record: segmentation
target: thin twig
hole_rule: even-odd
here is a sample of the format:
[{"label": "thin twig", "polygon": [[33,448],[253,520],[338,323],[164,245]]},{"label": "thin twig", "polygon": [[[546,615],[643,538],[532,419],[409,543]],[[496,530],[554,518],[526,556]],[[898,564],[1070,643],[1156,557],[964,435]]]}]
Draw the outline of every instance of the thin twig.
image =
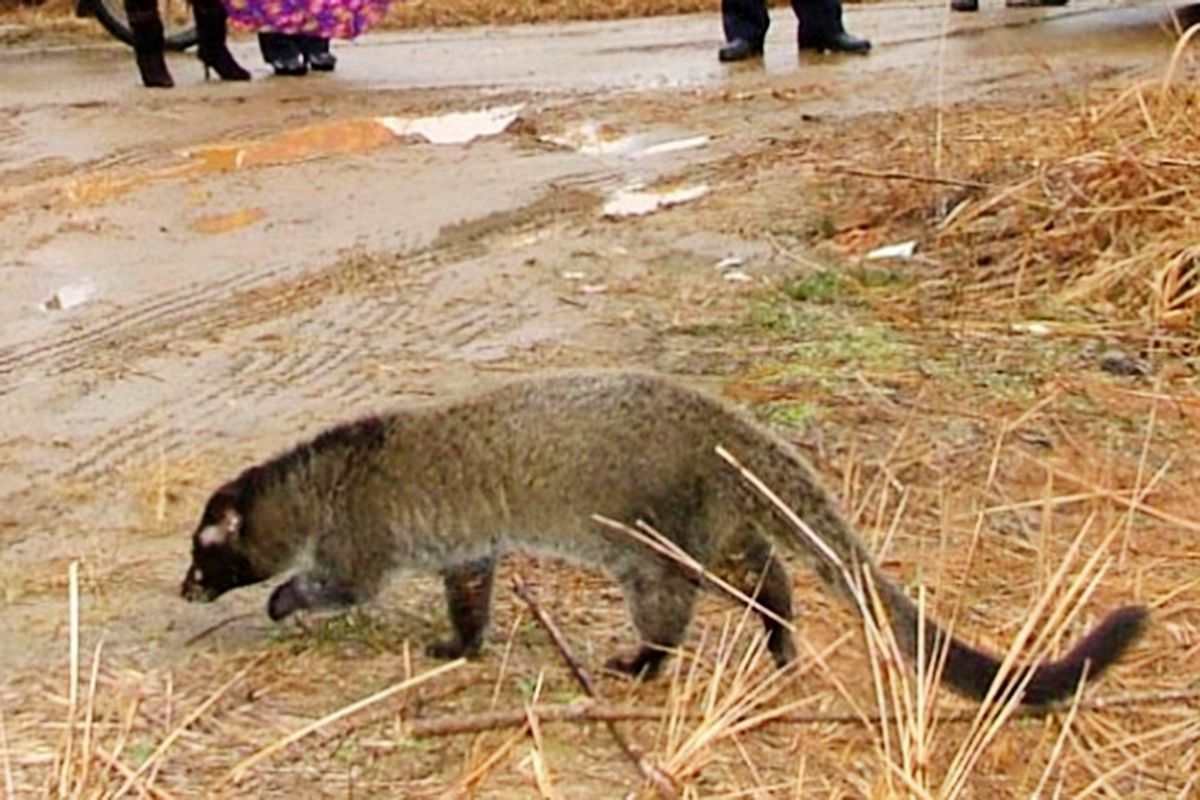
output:
[{"label": "thin twig", "polygon": [[[561,632],[544,611],[520,576],[514,576],[513,581],[513,590],[526,604],[536,619],[547,632],[577,681],[589,697],[597,701],[602,699],[593,680],[573,653]],[[631,743],[614,721],[605,721],[606,725],[614,740],[627,757],[653,786],[661,798],[678,798],[678,791],[671,776],[653,764],[637,746]],[[522,710],[522,725],[528,720],[528,710]]]},{"label": "thin twig", "polygon": [[[407,721],[407,732],[414,738],[455,736],[523,726],[528,722],[528,713],[532,711],[542,724],[563,723],[581,724],[627,722],[658,722],[668,714],[668,709],[597,704],[574,704],[565,705],[545,704],[524,708],[434,717]],[[1092,712],[1138,711],[1148,708],[1200,700],[1200,689],[1134,693],[1082,702],[1065,707],[1073,713]],[[892,720],[879,714],[799,712],[763,717],[761,724],[814,725],[874,725]],[[977,707],[955,709],[936,718],[939,724],[967,724],[973,722],[978,712]],[[1047,716],[1062,708],[1028,707],[1017,709],[1012,718],[1034,718]],[[703,719],[703,712],[685,713],[685,719]]]},{"label": "thin twig", "polygon": [[183,646],[186,648],[190,647],[224,627],[237,621],[257,616],[257,612],[245,612],[224,619],[202,630],[185,641]]},{"label": "thin twig", "polygon": [[467,664],[467,659],[459,658],[414,677],[399,682],[370,696],[346,706],[303,727],[267,746],[235,765],[220,782],[218,786],[239,781],[254,766],[300,740],[325,727],[343,719],[361,710]]},{"label": "thin twig", "polygon": [[992,184],[966,179],[960,179],[894,170],[881,171],[862,168],[840,166],[836,165],[826,166],[817,165],[817,170],[822,171],[859,177],[875,178],[889,180],[899,180],[984,190],[993,188]]},{"label": "thin twig", "polygon": [[8,740],[6,722],[4,712],[2,707],[0,707],[0,748],[3,752],[3,757],[5,796],[7,798],[15,798],[14,779]]}]

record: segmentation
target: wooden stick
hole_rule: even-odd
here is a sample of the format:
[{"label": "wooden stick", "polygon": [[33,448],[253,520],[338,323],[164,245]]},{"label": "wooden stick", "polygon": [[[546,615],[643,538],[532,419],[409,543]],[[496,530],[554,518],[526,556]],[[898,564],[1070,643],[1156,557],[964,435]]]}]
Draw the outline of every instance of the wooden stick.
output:
[{"label": "wooden stick", "polygon": [[890,180],[900,180],[975,189],[988,189],[993,188],[992,184],[972,180],[952,178],[893,170],[881,171],[862,168],[833,165],[825,166],[815,165],[819,171],[862,177]]},{"label": "wooden stick", "polygon": [[414,677],[404,680],[361,700],[357,701],[306,725],[246,758],[231,769],[217,785],[221,786],[225,784],[238,782],[254,766],[296,742],[327,726],[343,719],[361,710],[467,664],[467,659],[459,658]]},{"label": "wooden stick", "polygon": [[[544,611],[520,576],[514,576],[512,584],[514,592],[523,600],[539,623],[547,632],[577,681],[589,697],[599,702],[602,698],[594,682],[573,653],[561,632]],[[672,800],[678,797],[678,791],[672,778],[650,761],[640,748],[630,742],[614,721],[610,720],[605,723],[614,740],[627,757],[655,789],[658,795],[665,800]],[[529,709],[521,711],[522,726],[527,722]]]},{"label": "wooden stick", "polygon": [[186,648],[190,647],[229,624],[245,619],[258,616],[258,612],[246,612],[228,617],[202,630],[185,641],[183,646]]},{"label": "wooden stick", "polygon": [[[627,722],[654,722],[662,720],[668,713],[667,709],[596,704],[586,705],[575,704],[567,705],[543,704],[526,708],[408,720],[407,732],[415,738],[463,735],[524,726],[531,711],[542,724],[573,723],[578,724]],[[1150,707],[1200,700],[1200,689],[1128,694],[1082,702],[1074,709],[1078,712],[1135,711]],[[791,713],[765,717],[761,724],[820,725],[872,725],[887,721],[880,714],[866,715],[851,713]],[[936,718],[939,724],[965,724],[973,722],[978,711],[975,707],[957,709]],[[1045,716],[1056,709],[1031,707],[1016,710],[1012,718],[1029,718]],[[704,714],[698,712],[685,715],[687,719],[701,719]]]},{"label": "wooden stick", "polygon": [[69,564],[68,577],[69,622],[69,660],[68,719],[63,758],[59,775],[59,796],[68,796],[74,756],[75,723],[77,714],[79,674],[79,604],[78,561],[73,561]]},{"label": "wooden stick", "polygon": [[6,798],[15,798],[14,779],[11,758],[7,734],[7,730],[5,717],[2,706],[0,709],[0,748],[3,752],[3,756],[5,795]]}]

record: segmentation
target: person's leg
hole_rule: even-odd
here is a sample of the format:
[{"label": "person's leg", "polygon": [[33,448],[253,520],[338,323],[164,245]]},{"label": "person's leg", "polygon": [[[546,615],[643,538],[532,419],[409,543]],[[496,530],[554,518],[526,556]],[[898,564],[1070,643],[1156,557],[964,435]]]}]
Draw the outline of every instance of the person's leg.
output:
[{"label": "person's leg", "polygon": [[842,19],[842,8],[840,0],[790,0],[798,21],[799,27],[797,41],[799,49],[827,50],[837,52],[866,53],[871,47],[869,40],[850,35],[844,29]]},{"label": "person's leg", "polygon": [[164,60],[164,31],[156,0],[125,0],[125,9],[134,40],[135,58],[144,86],[155,88],[171,88],[174,84]]},{"label": "person's leg", "polygon": [[726,44],[719,52],[719,60],[724,61],[738,61],[760,56],[763,51],[763,45],[769,25],[769,16],[765,0],[722,0],[722,18]]},{"label": "person's leg", "polygon": [[264,60],[271,66],[276,75],[291,76],[304,76],[307,72],[307,67],[296,36],[274,32],[260,32],[258,36],[259,44]]},{"label": "person's leg", "polygon": [[324,37],[312,35],[300,35],[296,37],[298,44],[309,67],[316,71],[333,71],[336,66],[337,59],[330,51],[330,40]]},{"label": "person's leg", "polygon": [[210,69],[214,70],[222,80],[245,81],[250,79],[250,73],[240,66],[227,48],[227,13],[220,0],[192,0],[193,14],[196,25],[198,40],[198,56],[204,65],[206,79]]}]

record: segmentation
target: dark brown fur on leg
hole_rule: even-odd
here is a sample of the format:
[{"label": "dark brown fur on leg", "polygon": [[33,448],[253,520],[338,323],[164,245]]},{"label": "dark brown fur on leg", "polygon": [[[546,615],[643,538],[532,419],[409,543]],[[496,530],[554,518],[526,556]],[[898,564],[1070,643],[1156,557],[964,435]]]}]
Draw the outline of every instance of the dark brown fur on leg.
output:
[{"label": "dark brown fur on leg", "polygon": [[792,617],[792,589],[789,573],[773,554],[770,542],[755,534],[748,533],[739,539],[737,545],[727,550],[728,557],[713,566],[712,571],[735,588],[752,598],[775,617],[759,612],[768,637],[768,648],[777,666],[782,667],[794,660],[796,653],[790,630],[778,620],[790,621]]},{"label": "dark brown fur on leg", "polygon": [[632,619],[644,643],[634,655],[626,657],[617,656],[610,659],[606,665],[609,669],[645,679],[655,677],[667,653],[681,642],[692,617],[697,588],[697,582],[673,564],[652,558],[619,578]]},{"label": "dark brown fur on leg", "polygon": [[427,652],[431,657],[449,659],[474,656],[479,653],[489,621],[491,597],[495,571],[495,559],[491,556],[448,567],[442,571],[450,620],[454,629],[454,636],[448,640],[428,645]]},{"label": "dark brown fur on leg", "polygon": [[308,573],[303,573],[294,577],[273,591],[268,602],[268,614],[273,621],[279,621],[299,611],[306,610],[317,610],[347,607],[357,602],[358,598],[352,586],[347,582],[334,578]]}]

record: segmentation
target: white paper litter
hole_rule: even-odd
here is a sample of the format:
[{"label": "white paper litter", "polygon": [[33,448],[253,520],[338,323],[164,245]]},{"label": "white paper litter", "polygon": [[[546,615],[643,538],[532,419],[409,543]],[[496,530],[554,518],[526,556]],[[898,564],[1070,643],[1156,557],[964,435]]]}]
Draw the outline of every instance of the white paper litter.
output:
[{"label": "white paper litter", "polygon": [[566,131],[559,135],[544,135],[538,138],[542,141],[568,148],[587,155],[618,155],[627,153],[635,147],[635,140],[628,136],[619,136],[593,122],[585,122],[577,127]]},{"label": "white paper litter", "polygon": [[479,138],[495,135],[504,131],[518,118],[522,105],[497,107],[469,112],[454,112],[442,115],[416,118],[407,118],[392,116],[377,117],[377,121],[397,136],[417,136],[433,144],[464,144]]},{"label": "white paper litter", "polygon": [[743,266],[745,262],[743,258],[735,256],[730,256],[723,258],[715,264],[715,269],[722,271],[728,270]]},{"label": "white paper litter", "polygon": [[558,134],[549,134],[538,137],[542,141],[571,149],[586,155],[609,156],[619,156],[638,159],[702,147],[712,141],[710,136],[702,135],[660,142],[642,147],[646,135],[619,135],[612,129],[590,121]]},{"label": "white paper litter", "polygon": [[723,279],[728,282],[737,282],[741,283],[750,282],[752,279],[750,275],[741,269],[731,269],[723,274]]},{"label": "white paper litter", "polygon": [[661,209],[697,199],[709,193],[709,187],[703,184],[695,186],[666,191],[645,190],[639,187],[630,187],[619,190],[613,194],[603,207],[603,215],[613,217],[646,215]]},{"label": "white paper litter", "polygon": [[706,134],[692,137],[662,142],[632,153],[633,158],[642,158],[693,149],[705,146],[711,141],[711,137]]},{"label": "white paper litter", "polygon": [[44,311],[57,311],[66,310],[83,304],[91,300],[96,294],[95,286],[87,281],[66,285],[60,288],[47,300],[41,306]]},{"label": "white paper litter", "polygon": [[917,241],[913,240],[900,243],[879,247],[867,253],[865,257],[868,260],[878,260],[889,259],[910,260],[914,255],[918,245]]}]

